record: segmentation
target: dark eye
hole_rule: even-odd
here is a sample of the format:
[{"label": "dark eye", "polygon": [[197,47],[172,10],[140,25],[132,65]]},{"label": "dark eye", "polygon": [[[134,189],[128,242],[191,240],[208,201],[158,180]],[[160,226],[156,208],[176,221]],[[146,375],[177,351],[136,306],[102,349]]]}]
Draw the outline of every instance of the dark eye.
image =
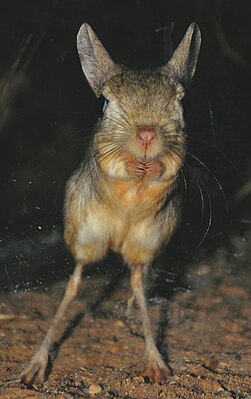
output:
[{"label": "dark eye", "polygon": [[104,100],[102,110],[103,114],[107,106],[108,102],[105,98]]},{"label": "dark eye", "polygon": [[97,101],[98,103],[98,112],[101,117],[104,112],[107,106],[108,102],[108,101],[104,96],[100,96],[102,97],[99,97]]}]

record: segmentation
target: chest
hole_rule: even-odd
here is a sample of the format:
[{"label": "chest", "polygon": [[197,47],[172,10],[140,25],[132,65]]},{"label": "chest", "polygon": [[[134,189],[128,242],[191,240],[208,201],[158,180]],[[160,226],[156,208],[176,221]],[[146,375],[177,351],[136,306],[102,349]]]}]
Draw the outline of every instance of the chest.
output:
[{"label": "chest", "polygon": [[170,189],[170,183],[164,182],[150,182],[146,180],[135,180],[123,182],[110,179],[104,181],[101,188],[103,202],[106,207],[114,212],[118,211],[124,215],[130,215],[142,217],[148,216],[155,213],[163,200],[167,196]]}]

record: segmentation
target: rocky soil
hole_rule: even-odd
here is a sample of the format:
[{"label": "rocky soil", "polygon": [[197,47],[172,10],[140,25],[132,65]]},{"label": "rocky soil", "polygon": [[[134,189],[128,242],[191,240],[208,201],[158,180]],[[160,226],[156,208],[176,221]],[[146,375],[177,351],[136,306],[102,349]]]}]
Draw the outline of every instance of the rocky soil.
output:
[{"label": "rocky soil", "polygon": [[[132,318],[127,319],[125,315],[127,300],[131,295],[128,283],[128,278],[124,278],[120,285],[99,301],[102,291],[107,284],[106,277],[96,273],[86,277],[81,294],[70,308],[69,315],[73,322],[54,362],[51,372],[43,386],[26,387],[19,382],[18,376],[41,341],[63,293],[65,281],[55,283],[50,286],[20,292],[2,293],[1,299],[0,352],[1,383],[0,398],[10,399],[23,398],[51,399],[90,398],[148,399],[161,398],[171,399],[180,398],[251,398],[251,355],[250,326],[251,312],[250,289],[250,272],[247,264],[236,273],[230,271],[223,254],[219,254],[210,261],[198,264],[190,270],[189,279],[194,282],[191,290],[179,292],[169,301],[159,298],[152,298],[150,308],[154,329],[164,357],[168,357],[173,373],[169,380],[162,383],[150,383],[144,373],[143,355],[144,345],[138,311],[135,306]],[[84,305],[87,301],[94,306]]]}]

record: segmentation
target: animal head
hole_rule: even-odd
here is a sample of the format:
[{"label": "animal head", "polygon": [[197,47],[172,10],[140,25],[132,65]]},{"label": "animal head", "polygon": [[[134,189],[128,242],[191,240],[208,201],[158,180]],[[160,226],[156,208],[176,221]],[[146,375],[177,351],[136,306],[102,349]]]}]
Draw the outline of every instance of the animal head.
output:
[{"label": "animal head", "polygon": [[144,161],[163,160],[166,167],[172,169],[172,173],[177,172],[184,159],[185,147],[184,124],[181,102],[186,88],[190,83],[195,71],[201,40],[199,28],[195,23],[191,24],[169,62],[153,71],[148,70],[142,71],[131,70],[113,62],[108,53],[90,26],[86,22],[80,28],[77,38],[77,46],[81,64],[84,73],[92,89],[97,97],[103,95],[107,101],[107,105],[97,133],[103,143],[108,143],[102,147],[108,149],[109,145],[120,147],[121,151],[113,152],[114,157],[129,154],[135,159]]}]

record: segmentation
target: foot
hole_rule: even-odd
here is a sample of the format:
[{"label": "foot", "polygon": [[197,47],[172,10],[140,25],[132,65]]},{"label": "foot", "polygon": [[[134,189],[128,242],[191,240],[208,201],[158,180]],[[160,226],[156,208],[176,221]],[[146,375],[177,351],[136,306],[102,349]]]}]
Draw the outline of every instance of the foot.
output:
[{"label": "foot", "polygon": [[150,382],[160,382],[165,381],[172,375],[172,371],[171,370],[165,363],[156,347],[155,348],[151,348],[151,350],[147,350],[146,353],[146,374],[149,378]]},{"label": "foot", "polygon": [[135,295],[134,294],[128,299],[127,304],[127,308],[125,314],[127,318],[131,318],[132,316],[132,310],[134,303],[135,299]]},{"label": "foot", "polygon": [[21,374],[20,379],[21,377],[21,381],[27,385],[38,384],[42,384],[45,380],[45,375],[48,363],[48,355],[39,350],[39,351],[35,353],[27,367],[24,370]]}]

